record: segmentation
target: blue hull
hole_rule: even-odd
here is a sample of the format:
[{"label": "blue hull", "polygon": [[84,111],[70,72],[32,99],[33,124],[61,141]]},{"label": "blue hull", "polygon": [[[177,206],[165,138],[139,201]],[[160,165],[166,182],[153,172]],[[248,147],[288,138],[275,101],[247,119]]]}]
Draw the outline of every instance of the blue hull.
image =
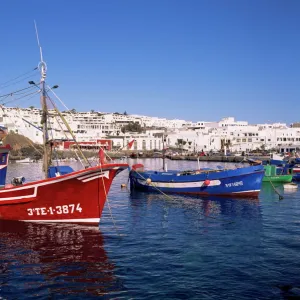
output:
[{"label": "blue hull", "polygon": [[231,196],[236,196],[245,197],[243,196],[257,197],[261,188],[262,182],[264,175],[264,166],[251,166],[229,170],[221,170],[190,171],[185,172],[175,171],[163,172],[149,171],[143,172],[132,169],[129,175],[131,188],[148,192],[180,193],[184,193],[204,195]]},{"label": "blue hull", "polygon": [[7,147],[0,147],[0,187],[4,187],[6,182],[7,168],[9,156],[9,152],[10,148],[9,146]]}]

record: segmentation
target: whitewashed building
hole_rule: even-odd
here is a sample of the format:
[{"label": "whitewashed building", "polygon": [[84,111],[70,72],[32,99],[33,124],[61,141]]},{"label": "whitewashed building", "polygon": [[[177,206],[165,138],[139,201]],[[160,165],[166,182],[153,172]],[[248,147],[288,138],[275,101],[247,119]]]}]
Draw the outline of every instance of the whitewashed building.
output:
[{"label": "whitewashed building", "polygon": [[[233,152],[249,151],[259,149],[289,149],[289,147],[300,148],[300,127],[294,127],[292,128],[283,123],[263,124],[257,124],[251,125],[246,121],[237,121],[232,117],[223,118],[223,120],[211,122],[203,121],[193,122],[182,120],[169,120],[162,118],[125,114],[96,112],[92,111],[88,112],[63,112],[62,114],[79,142],[82,141],[91,141],[108,138],[112,140],[115,148],[120,147],[124,147],[130,138],[134,138],[136,141],[134,145],[135,150],[162,150],[162,138],[160,137],[162,133],[166,133],[166,145],[173,147],[178,147],[190,152],[199,151],[218,151],[225,145],[227,145],[227,149]],[[8,129],[25,136],[37,143],[42,143],[41,121],[41,110],[34,108],[26,108],[4,107],[0,112],[0,123],[9,128]],[[63,122],[54,110],[49,110],[50,115],[49,120],[50,137],[54,139],[71,139],[71,136]],[[130,122],[136,122],[146,129],[144,134],[128,133],[123,134],[121,130],[123,126]]]}]

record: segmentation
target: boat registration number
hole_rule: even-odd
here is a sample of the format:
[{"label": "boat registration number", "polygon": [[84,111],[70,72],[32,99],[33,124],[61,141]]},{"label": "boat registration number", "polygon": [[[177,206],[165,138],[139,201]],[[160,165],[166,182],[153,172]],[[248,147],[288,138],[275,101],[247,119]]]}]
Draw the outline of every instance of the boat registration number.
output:
[{"label": "boat registration number", "polygon": [[237,181],[239,182],[234,182],[226,184],[224,185],[227,187],[233,187],[242,186],[243,185],[243,181]]},{"label": "boat registration number", "polygon": [[29,208],[28,207],[27,212],[29,216],[40,215],[45,215],[64,214],[74,214],[72,213],[77,212],[81,213],[82,211],[82,207],[81,209],[80,203],[76,204],[71,204],[59,206],[51,207],[45,207],[33,208]]}]

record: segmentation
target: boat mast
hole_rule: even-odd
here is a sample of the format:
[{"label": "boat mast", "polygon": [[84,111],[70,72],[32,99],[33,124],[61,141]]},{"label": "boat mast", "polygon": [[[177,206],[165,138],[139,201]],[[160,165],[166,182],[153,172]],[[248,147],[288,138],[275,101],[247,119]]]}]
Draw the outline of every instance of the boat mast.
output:
[{"label": "boat mast", "polygon": [[40,97],[42,109],[42,113],[41,122],[43,130],[43,146],[44,150],[43,163],[43,170],[45,174],[45,178],[48,178],[48,168],[50,164],[50,160],[51,158],[49,154],[50,153],[50,149],[48,131],[47,121],[48,117],[48,111],[46,99],[46,94],[45,83],[47,67],[45,62],[43,60],[42,49],[39,42],[38,32],[37,29],[36,22],[33,23],[35,23],[36,35],[38,44],[40,51],[40,59],[39,68],[41,75],[40,83],[41,89],[41,95]]}]

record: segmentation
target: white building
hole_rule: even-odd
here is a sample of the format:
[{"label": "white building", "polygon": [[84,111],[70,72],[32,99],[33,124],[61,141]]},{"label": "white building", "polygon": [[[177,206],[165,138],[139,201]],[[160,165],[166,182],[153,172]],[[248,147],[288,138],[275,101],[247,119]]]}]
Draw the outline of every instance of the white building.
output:
[{"label": "white building", "polygon": [[[225,144],[229,150],[236,152],[260,149],[264,149],[296,147],[300,147],[300,128],[296,127],[292,128],[283,123],[263,124],[250,125],[245,121],[237,121],[232,117],[224,118],[218,122],[199,121],[195,123],[183,120],[170,120],[162,118],[114,113],[105,113],[90,111],[92,112],[63,112],[62,114],[78,141],[92,141],[108,137],[113,140],[113,146],[125,146],[129,135],[136,140],[134,148],[137,150],[147,150],[162,149],[162,138],[157,136],[165,131],[167,135],[166,140],[167,146],[179,147],[191,152],[196,151],[219,151]],[[41,121],[41,110],[34,108],[26,108],[22,109],[11,107],[5,107],[0,112],[0,123],[12,130],[27,137],[37,143],[42,143]],[[50,110],[48,124],[50,131],[50,138],[57,139],[72,139],[64,123],[54,110]],[[131,133],[122,133],[121,128],[130,122],[136,122],[145,128],[145,133],[141,134]]]}]

